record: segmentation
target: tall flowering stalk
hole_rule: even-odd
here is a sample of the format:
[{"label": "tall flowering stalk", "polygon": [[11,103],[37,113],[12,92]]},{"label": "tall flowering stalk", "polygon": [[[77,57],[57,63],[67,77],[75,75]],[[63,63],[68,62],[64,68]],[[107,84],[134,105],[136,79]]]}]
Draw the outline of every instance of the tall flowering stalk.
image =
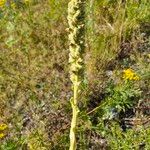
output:
[{"label": "tall flowering stalk", "polygon": [[70,78],[72,82],[73,86],[73,96],[70,101],[71,101],[72,113],[72,118],[70,132],[70,149],[68,150],[75,150],[76,148],[76,132],[77,120],[79,111],[78,106],[79,95],[81,82],[82,82],[83,64],[82,54],[84,49],[84,1],[86,0],[71,0],[68,5],[68,15],[69,33],[69,48],[70,52],[69,56],[70,70]]}]

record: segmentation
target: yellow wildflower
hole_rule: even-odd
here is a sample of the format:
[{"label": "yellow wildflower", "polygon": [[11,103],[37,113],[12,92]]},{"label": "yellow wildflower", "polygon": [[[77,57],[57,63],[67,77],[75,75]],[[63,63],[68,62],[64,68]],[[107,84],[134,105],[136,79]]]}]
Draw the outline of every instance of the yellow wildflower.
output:
[{"label": "yellow wildflower", "polygon": [[0,0],[0,7],[3,7],[5,5],[6,1],[7,0]]},{"label": "yellow wildflower", "polygon": [[25,3],[28,3],[32,0],[24,0]]},{"label": "yellow wildflower", "polygon": [[123,79],[128,80],[139,80],[140,79],[138,75],[135,74],[137,73],[133,73],[135,72],[131,69],[127,69],[123,71]]},{"label": "yellow wildflower", "polygon": [[0,139],[4,137],[6,135],[4,133],[0,133]]},{"label": "yellow wildflower", "polygon": [[1,131],[5,130],[8,126],[5,124],[0,124],[0,131]]}]

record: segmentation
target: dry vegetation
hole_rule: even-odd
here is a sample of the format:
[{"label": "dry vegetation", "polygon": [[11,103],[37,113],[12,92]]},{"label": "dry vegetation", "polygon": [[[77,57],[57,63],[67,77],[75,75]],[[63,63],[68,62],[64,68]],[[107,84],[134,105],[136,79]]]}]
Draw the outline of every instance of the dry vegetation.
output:
[{"label": "dry vegetation", "polygon": [[[5,6],[0,0],[0,101],[0,150],[67,150],[69,147],[69,132],[71,116],[71,109],[69,101],[72,95],[71,83],[69,78],[68,49],[68,40],[67,5],[69,1],[61,0],[18,0],[14,2],[12,1]],[[84,57],[85,62],[83,84],[81,88],[82,93],[79,105],[80,110],[78,123],[77,136],[77,150],[98,150],[102,149],[107,150],[149,150],[150,148],[150,50],[150,4],[149,0],[86,0],[86,28],[85,35],[86,41]]]}]

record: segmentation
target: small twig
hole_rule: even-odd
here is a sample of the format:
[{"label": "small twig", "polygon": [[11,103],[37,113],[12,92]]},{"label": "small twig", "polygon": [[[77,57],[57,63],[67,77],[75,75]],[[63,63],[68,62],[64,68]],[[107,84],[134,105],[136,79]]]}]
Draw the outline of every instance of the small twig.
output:
[{"label": "small twig", "polygon": [[94,112],[100,108],[101,106],[100,104],[99,106],[95,108],[86,114],[88,115]]}]

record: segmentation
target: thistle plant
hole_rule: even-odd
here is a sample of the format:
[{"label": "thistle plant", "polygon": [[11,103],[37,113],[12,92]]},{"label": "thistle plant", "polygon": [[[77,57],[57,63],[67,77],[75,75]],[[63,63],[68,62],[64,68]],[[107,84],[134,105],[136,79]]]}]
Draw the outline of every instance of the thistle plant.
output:
[{"label": "thistle plant", "polygon": [[68,5],[68,15],[69,33],[69,48],[70,52],[69,56],[70,70],[70,78],[72,82],[73,90],[73,96],[70,101],[71,101],[72,113],[72,118],[70,132],[70,150],[75,150],[76,148],[76,130],[78,114],[79,113],[78,104],[79,98],[80,86],[82,82],[83,66],[83,62],[82,55],[84,48],[84,0],[71,0]]}]

